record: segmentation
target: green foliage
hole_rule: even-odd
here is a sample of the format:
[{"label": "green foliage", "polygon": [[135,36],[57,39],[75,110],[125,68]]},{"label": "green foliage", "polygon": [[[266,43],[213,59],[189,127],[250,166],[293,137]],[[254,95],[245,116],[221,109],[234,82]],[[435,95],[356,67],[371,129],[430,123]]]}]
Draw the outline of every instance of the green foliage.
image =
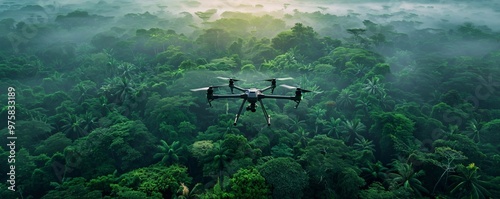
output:
[{"label": "green foliage", "polygon": [[234,196],[233,194],[225,191],[222,188],[221,182],[220,182],[218,178],[217,182],[213,188],[204,194],[200,196],[200,198],[205,199],[226,199],[233,198]]},{"label": "green foliage", "polygon": [[414,125],[415,123],[402,114],[391,112],[386,112],[373,116],[376,123],[370,128],[370,132],[380,138],[380,154],[382,154],[386,157],[385,160],[389,157],[396,155],[397,146],[394,144],[400,142],[405,143],[405,145],[410,145],[413,141],[413,133],[415,129]]},{"label": "green foliage", "polygon": [[308,176],[304,172],[301,166],[297,162],[290,158],[275,158],[266,162],[258,168],[260,173],[263,175],[266,180],[266,182],[272,186],[272,194],[274,198],[301,198],[303,194],[303,189],[307,187],[308,183]]},{"label": "green foliage", "polygon": [[270,191],[268,186],[266,183],[265,178],[261,175],[257,169],[252,168],[250,169],[241,169],[236,172],[231,179],[231,191],[235,198],[247,199],[256,198],[270,198]]},{"label": "green foliage", "polygon": [[35,76],[39,72],[42,62],[35,56],[25,56],[27,55],[19,56],[10,56],[0,55],[0,59],[3,62],[0,62],[0,79],[9,78],[15,79],[18,78],[27,78]]},{"label": "green foliage", "polygon": [[287,31],[279,33],[276,37],[272,39],[272,46],[277,49],[283,52],[287,52],[291,49],[296,49],[299,54],[303,55],[307,58],[313,60],[318,58],[324,55],[322,51],[323,47],[316,33],[312,27],[305,26],[300,23],[296,23],[294,27],[291,28],[291,31]]},{"label": "green foliage", "polygon": [[371,184],[369,188],[360,192],[359,198],[364,199],[381,199],[402,198],[406,198],[411,197],[411,196],[408,190],[403,187],[399,188],[396,190],[386,190],[383,185],[378,182],[376,182]]},{"label": "green foliage", "polygon": [[401,186],[407,188],[411,189],[415,195],[420,196],[424,193],[428,193],[428,191],[423,185],[422,187],[422,182],[418,179],[417,178],[423,175],[424,175],[424,171],[421,170],[417,171],[414,170],[412,164],[397,162],[398,161],[394,162],[393,161],[394,171],[389,174],[389,178],[391,179],[391,186],[393,189]]},{"label": "green foliage", "polygon": [[476,173],[479,169],[473,162],[467,166],[460,165],[458,168],[459,174],[457,175],[451,175],[450,178],[454,181],[453,188],[451,191],[456,197],[461,198],[473,198],[477,199],[482,198],[486,198],[491,195],[488,190],[486,190],[483,186],[485,183],[485,181],[480,180],[480,175]]},{"label": "green foliage", "polygon": [[273,156],[274,157],[293,157],[293,149],[289,147],[285,144],[283,143],[281,143],[271,148],[271,153]]},{"label": "green foliage", "polygon": [[[68,147],[65,150],[66,155],[74,159],[72,165],[77,171],[82,172],[84,176],[90,176],[94,177],[111,173],[113,170],[126,171],[150,164],[152,160],[154,148],[153,136],[147,130],[143,123],[139,121],[130,121],[119,122],[107,128],[99,128],[93,131],[87,136],[76,140],[74,146]],[[74,171],[72,174],[76,174]]]},{"label": "green foliage", "polygon": [[177,192],[182,183],[189,184],[191,180],[187,173],[187,168],[179,165],[174,165],[167,167],[165,166],[155,165],[152,166],[136,169],[122,175],[117,180],[118,184],[111,184],[112,191],[111,196],[116,195],[121,196],[122,192],[137,191],[137,194],[143,194],[148,196],[152,196],[169,197]]},{"label": "green foliage", "polygon": [[35,149],[35,153],[38,154],[46,154],[50,156],[56,153],[57,152],[61,152],[65,149],[64,148],[72,144],[72,141],[68,138],[62,133],[59,132],[50,136],[50,137],[42,141],[42,143]]},{"label": "green foliage", "polygon": [[497,135],[500,129],[500,119],[496,119],[486,123],[483,125],[484,131],[485,132],[484,135],[485,141],[492,144],[496,144],[500,143],[500,141]]},{"label": "green foliage", "polygon": [[[16,192],[8,192],[5,183],[0,184],[2,198],[148,198],[287,198],[496,198],[499,192],[500,158],[498,147],[500,126],[499,69],[500,58],[498,30],[488,26],[492,22],[465,23],[451,13],[435,23],[419,13],[423,9],[438,13],[446,6],[404,4],[415,8],[402,11],[386,5],[360,12],[355,1],[351,10],[339,13],[327,1],[309,1],[298,4],[289,2],[282,5],[221,3],[217,5],[199,1],[160,2],[144,5],[125,1],[118,6],[109,1],[58,5],[32,2],[12,1],[1,4],[0,37],[0,99],[9,100],[0,110],[0,119],[14,116],[11,104],[15,101],[15,124],[0,123],[0,134],[6,137],[14,129],[16,140]],[[282,83],[314,91],[306,94],[297,110],[293,101],[268,99],[262,100],[272,118],[272,125],[268,128],[260,113],[244,112],[239,125],[233,126],[234,116],[240,105],[231,99],[217,99],[209,109],[203,92],[190,92],[189,89],[223,84],[216,76],[235,77],[245,80],[235,83],[244,88],[264,88],[270,84],[259,80],[277,77],[292,77],[296,79]],[[293,92],[277,87],[273,94],[293,96]],[[459,10],[466,16],[480,4],[465,4],[468,9]],[[0,148],[0,159],[8,159],[11,152]],[[215,94],[228,95],[228,87],[218,87]],[[482,166],[463,166],[465,160]],[[15,94],[6,92],[8,87],[15,87]],[[1,166],[0,171],[6,174],[10,168]],[[0,141],[4,147],[11,139]],[[483,10],[486,17],[493,11]],[[3,183],[9,176],[3,175]]]},{"label": "green foliage", "polygon": [[[360,171],[354,165],[357,153],[345,153],[351,150],[340,140],[330,138],[324,135],[317,135],[309,142],[303,153],[300,157],[300,161],[304,163],[305,168],[308,172],[309,177],[312,187],[324,197],[344,197],[357,195],[360,187],[364,185],[365,183],[363,178],[359,177]],[[318,198],[320,195],[316,195]]]},{"label": "green foliage", "polygon": [[164,165],[170,165],[179,161],[179,156],[182,149],[180,145],[179,141],[175,141],[171,144],[169,145],[166,141],[162,140],[160,140],[160,145],[156,146],[159,150],[159,152],[154,155],[153,158],[157,159],[161,158],[160,162]]},{"label": "green foliage", "polygon": [[86,181],[84,178],[78,177],[79,178],[74,178],[57,185],[56,189],[54,190],[48,191],[50,192],[41,198],[44,199],[54,199],[73,198],[77,198],[75,197],[89,199],[94,198],[98,198],[102,197],[101,193],[98,191],[92,191],[88,189],[85,185]]}]

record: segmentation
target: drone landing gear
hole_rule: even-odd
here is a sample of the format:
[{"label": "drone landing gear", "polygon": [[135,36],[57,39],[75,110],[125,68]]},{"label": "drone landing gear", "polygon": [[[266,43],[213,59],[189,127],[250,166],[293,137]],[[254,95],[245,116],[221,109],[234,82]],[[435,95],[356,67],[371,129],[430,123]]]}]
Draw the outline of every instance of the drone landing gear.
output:
[{"label": "drone landing gear", "polygon": [[237,114],[235,119],[233,125],[236,126],[238,120],[240,115],[241,115],[241,112],[245,103],[246,103],[247,99],[244,99],[239,109],[238,114]]},{"label": "drone landing gear", "polygon": [[296,106],[294,108],[296,109],[299,105],[301,100],[293,100],[296,102]]},{"label": "drone landing gear", "polygon": [[268,126],[270,126],[270,115],[268,115],[266,110],[261,100],[257,100],[260,102],[265,118]]}]

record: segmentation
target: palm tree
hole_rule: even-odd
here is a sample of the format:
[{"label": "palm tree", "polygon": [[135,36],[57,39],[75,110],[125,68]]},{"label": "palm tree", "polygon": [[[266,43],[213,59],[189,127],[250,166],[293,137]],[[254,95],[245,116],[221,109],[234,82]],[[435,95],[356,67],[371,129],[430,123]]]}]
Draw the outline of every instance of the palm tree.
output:
[{"label": "palm tree", "polygon": [[363,173],[365,173],[366,174],[362,177],[365,178],[365,179],[373,181],[386,182],[387,176],[387,172],[388,168],[383,165],[380,161],[375,162],[377,163],[370,163],[366,166],[368,167],[362,167],[361,169]]},{"label": "palm tree", "polygon": [[394,106],[395,102],[392,98],[385,93],[380,97],[380,98],[378,102],[379,102],[379,104],[382,109],[387,111],[388,110],[392,110]]},{"label": "palm tree", "polygon": [[375,77],[374,77],[370,80],[371,79],[367,79],[368,82],[365,84],[363,90],[369,92],[367,93],[377,95],[381,96],[385,93],[385,89],[384,89],[382,84],[379,83],[379,78]]},{"label": "palm tree", "polygon": [[336,100],[338,105],[343,108],[351,107],[354,104],[355,100],[354,94],[351,90],[347,89],[343,89],[339,95]]},{"label": "palm tree", "polygon": [[290,117],[288,118],[289,124],[288,122],[289,126],[289,130],[299,130],[300,128],[304,128],[305,124],[305,121],[303,120],[299,120],[298,117],[294,116],[296,117]]},{"label": "palm tree", "polygon": [[359,138],[355,138],[356,143],[354,143],[354,148],[360,151],[366,151],[375,152],[375,145],[374,145],[372,140],[369,140],[363,137]]},{"label": "palm tree", "polygon": [[97,124],[96,120],[98,119],[91,114],[93,113],[87,112],[81,117],[81,125],[82,123],[83,132],[86,136],[88,134],[93,130],[94,130],[97,125]]},{"label": "palm tree", "polygon": [[356,74],[353,74],[358,77],[362,77],[368,72],[369,68],[370,67],[367,67],[363,64],[356,63],[355,66],[355,67],[357,70]]},{"label": "palm tree", "polygon": [[319,125],[324,123],[326,121],[322,118],[324,117],[326,113],[326,109],[323,109],[318,106],[314,106],[311,110],[311,112],[307,115],[315,119],[315,134],[317,134],[319,126]]},{"label": "palm tree", "polygon": [[340,132],[345,136],[344,139],[346,142],[351,143],[356,139],[354,138],[362,138],[362,136],[358,134],[364,131],[365,131],[366,127],[363,123],[361,123],[359,119],[354,119],[356,120],[348,121],[350,120],[342,121],[340,128]]},{"label": "palm tree", "polygon": [[338,136],[339,130],[339,125],[341,121],[340,118],[337,118],[331,117],[329,122],[325,124],[325,127],[327,127],[322,130],[327,131],[327,135],[332,136],[334,136],[331,134],[335,134],[335,137],[338,138],[339,138],[339,134]]},{"label": "palm tree", "polygon": [[463,166],[459,167],[459,174],[450,176],[451,179],[457,181],[451,186],[454,187],[451,191],[452,194],[456,194],[458,198],[472,198],[477,199],[486,198],[491,195],[482,185],[486,183],[485,181],[479,180],[480,176],[477,173],[478,168],[473,162],[466,167]]},{"label": "palm tree", "polygon": [[367,113],[369,112],[369,108],[371,107],[371,102],[370,102],[366,99],[360,99],[362,100],[358,100],[355,106],[356,108],[360,108],[363,109],[364,112]]},{"label": "palm tree", "polygon": [[118,78],[120,77],[114,77],[116,78],[106,79],[106,85],[102,86],[100,90],[107,96],[109,100],[118,104],[121,104],[130,99],[133,98],[136,92],[133,82],[128,79],[124,77]]},{"label": "palm tree", "polygon": [[308,141],[308,137],[310,133],[302,128],[301,128],[293,134],[296,136],[297,141],[297,145],[299,145],[303,147],[307,146]]},{"label": "palm tree", "polygon": [[66,118],[63,119],[62,122],[65,123],[61,128],[64,133],[70,138],[74,139],[79,138],[84,135],[85,135],[84,130],[82,127],[82,123],[83,123],[81,118],[74,114],[72,114],[68,113]]},{"label": "palm tree", "polygon": [[232,153],[227,149],[222,147],[220,143],[216,143],[213,148],[211,152],[210,150],[211,155],[207,156],[207,157],[204,169],[206,169],[207,174],[211,175],[214,170],[218,173],[216,175],[218,179],[222,179],[221,182],[224,178],[223,173],[226,168],[227,164],[231,161],[230,160],[229,154]]},{"label": "palm tree", "polygon": [[94,97],[97,92],[95,91],[97,91],[95,83],[89,80],[86,80],[79,83],[75,86],[74,86],[72,90],[78,95],[79,95],[77,101],[79,103],[80,103],[87,99],[92,98]]},{"label": "palm tree", "polygon": [[466,130],[467,128],[467,133],[471,135],[473,140],[475,141],[477,138],[477,143],[480,143],[480,135],[483,131],[483,126],[475,119],[473,119],[467,123],[467,125]]},{"label": "palm tree", "polygon": [[424,173],[423,169],[417,172],[416,173],[412,167],[412,165],[405,162],[395,161],[393,164],[394,168],[392,173],[389,173],[389,177],[391,180],[391,186],[392,188],[396,188],[402,186],[403,186],[410,189],[414,191],[413,192],[419,196],[421,196],[421,192],[429,193],[428,192],[428,190],[424,187],[422,186],[422,182],[419,180],[417,178],[425,174]]},{"label": "palm tree", "polygon": [[178,153],[179,155],[182,148],[181,147],[179,141],[175,141],[171,144],[169,145],[166,141],[162,140],[160,140],[160,145],[156,146],[160,151],[153,156],[154,159],[158,159],[161,158],[161,163],[168,166],[169,165],[175,163],[179,161],[179,158]]},{"label": "palm tree", "polygon": [[123,63],[119,65],[118,68],[120,71],[122,76],[126,78],[132,78],[132,77],[137,69],[137,68],[134,64],[128,63]]}]

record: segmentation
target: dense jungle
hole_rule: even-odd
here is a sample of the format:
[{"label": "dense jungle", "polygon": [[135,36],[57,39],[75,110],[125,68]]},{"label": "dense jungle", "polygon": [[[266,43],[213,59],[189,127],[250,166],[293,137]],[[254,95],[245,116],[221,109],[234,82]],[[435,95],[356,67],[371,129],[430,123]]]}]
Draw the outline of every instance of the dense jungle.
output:
[{"label": "dense jungle", "polygon": [[[385,0],[293,0],[253,1],[229,0],[207,1],[188,0],[154,1],[111,0],[91,1],[5,0],[0,3],[0,145],[0,198],[44,199],[95,198],[241,199],[344,198],[379,199],[408,198],[500,198],[500,19],[500,2],[492,0],[418,0],[409,2]],[[218,94],[230,94],[228,83],[217,76],[242,79],[235,84],[245,88],[263,88],[270,85],[264,79],[290,77],[294,78],[277,82],[317,92],[305,93],[299,107],[291,100],[264,99],[264,104],[271,118],[271,126],[267,125],[260,106],[256,112],[244,111],[236,126],[232,124],[242,101],[238,99],[216,99],[208,105],[205,91],[193,92],[189,90],[214,85],[227,85],[213,90]],[[273,94],[293,96],[295,91],[278,86]]]}]

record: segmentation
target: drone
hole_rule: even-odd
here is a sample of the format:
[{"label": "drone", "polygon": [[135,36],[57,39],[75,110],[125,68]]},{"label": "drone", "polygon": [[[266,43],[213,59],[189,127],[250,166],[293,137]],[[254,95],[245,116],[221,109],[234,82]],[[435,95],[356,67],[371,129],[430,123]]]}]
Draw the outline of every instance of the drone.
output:
[{"label": "drone", "polygon": [[[277,81],[287,80],[294,79],[290,77],[284,78],[275,78],[267,79],[263,80],[271,83],[271,85],[262,89],[252,88],[246,89],[235,85],[235,82],[242,81],[237,79],[224,77],[216,77],[219,79],[228,80],[229,84],[228,85],[231,91],[231,95],[220,95],[214,94],[214,88],[224,87],[226,85],[218,86],[212,86],[194,89],[191,89],[191,91],[206,91],[206,96],[210,107],[212,106],[211,102],[216,99],[231,98],[239,98],[244,99],[240,107],[233,124],[236,126],[238,120],[241,114],[243,107],[248,100],[249,104],[246,108],[246,112],[247,111],[255,112],[257,107],[256,103],[259,102],[261,106],[268,126],[270,126],[270,116],[268,114],[262,101],[262,99],[268,98],[277,99],[285,99],[294,101],[297,105],[293,108],[297,108],[302,98],[302,93],[313,92],[320,93],[318,92],[304,89],[283,84],[279,86],[289,89],[295,89],[295,96],[277,95],[273,95],[274,90],[277,86]],[[234,89],[244,92],[240,94],[234,94]],[[268,90],[271,90],[271,95],[265,94],[263,93]]]}]

